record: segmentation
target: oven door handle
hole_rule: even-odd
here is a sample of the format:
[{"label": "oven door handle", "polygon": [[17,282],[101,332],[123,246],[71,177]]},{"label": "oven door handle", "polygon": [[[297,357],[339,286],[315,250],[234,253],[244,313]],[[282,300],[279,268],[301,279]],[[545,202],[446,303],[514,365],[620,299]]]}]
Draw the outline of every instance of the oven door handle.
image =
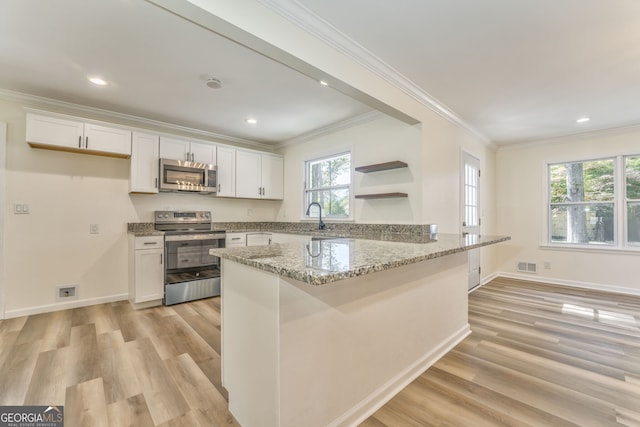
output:
[{"label": "oven door handle", "polygon": [[225,239],[226,235],[223,233],[209,234],[203,233],[205,234],[199,234],[177,235],[165,235],[165,242],[174,241],[172,242],[179,241],[185,241],[208,240],[212,240]]}]

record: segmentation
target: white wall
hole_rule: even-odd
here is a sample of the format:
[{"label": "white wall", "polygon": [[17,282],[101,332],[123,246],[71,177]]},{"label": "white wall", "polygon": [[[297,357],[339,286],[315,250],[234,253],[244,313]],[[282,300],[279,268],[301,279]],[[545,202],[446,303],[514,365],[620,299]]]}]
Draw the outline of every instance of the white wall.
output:
[{"label": "white wall", "polygon": [[354,194],[364,194],[394,192],[404,192],[409,194],[407,198],[371,200],[354,200],[353,211],[355,221],[361,223],[399,223],[416,224],[421,223],[421,170],[420,155],[422,148],[420,126],[411,126],[389,117],[381,115],[373,120],[350,128],[323,135],[305,142],[285,147],[283,151],[285,158],[285,200],[278,215],[278,220],[289,221],[297,221],[301,219],[306,208],[303,204],[304,164],[306,160],[340,152],[346,150],[352,150],[352,167],[400,160],[409,164],[408,168],[365,174],[354,171],[353,178]]},{"label": "white wall", "polygon": [[[4,276],[5,313],[8,317],[39,311],[50,311],[65,306],[55,299],[56,286],[79,284],[78,305],[124,298],[127,291],[127,222],[149,222],[153,220],[152,211],[160,209],[196,209],[212,211],[216,221],[274,221],[281,202],[215,198],[206,196],[178,194],[128,195],[129,160],[114,158],[31,148],[25,141],[25,112],[21,103],[0,100],[0,120],[8,123],[4,244],[5,251]],[[14,203],[27,203],[30,207],[30,214],[13,214]],[[89,235],[90,223],[100,224],[100,235]]]},{"label": "white wall", "polygon": [[[462,156],[465,152],[479,159],[482,173],[480,180],[481,234],[488,235],[497,234],[497,216],[495,194],[495,151],[461,128],[437,116],[433,116],[425,119],[422,126],[422,190],[423,194],[422,223],[438,223],[439,233],[462,233]],[[484,282],[496,272],[499,264],[496,245],[480,248],[481,280]]]},{"label": "white wall", "polygon": [[[546,188],[544,184],[547,163],[582,160],[625,154],[640,154],[640,128],[628,128],[615,131],[601,132],[499,150],[497,154],[497,197],[499,233],[511,235],[513,240],[499,246],[500,264],[497,269],[509,274],[517,274],[517,261],[537,262],[539,274],[522,277],[538,280],[547,280],[569,284],[640,293],[640,265],[637,252],[633,253],[619,251],[550,249],[540,247],[545,241],[543,230],[546,213]],[[550,262],[552,269],[544,269],[544,262]]]},{"label": "white wall", "polygon": [[[12,315],[35,310],[48,310],[57,308],[54,292],[57,285],[80,284],[80,300],[121,297],[126,291],[126,222],[152,221],[152,211],[158,209],[202,209],[214,211],[214,218],[221,221],[270,220],[295,220],[299,218],[301,193],[285,174],[287,197],[295,197],[281,209],[280,202],[210,199],[189,195],[128,195],[127,190],[128,160],[32,149],[24,142],[25,116],[21,104],[0,100],[0,121],[8,122],[6,232],[5,310]],[[242,7],[232,0],[197,0],[223,19],[237,26],[236,33],[247,32],[276,46],[355,88],[421,122],[421,137],[415,138],[418,127],[382,124],[380,130],[397,140],[405,141],[411,153],[422,157],[410,158],[410,176],[403,176],[393,186],[406,187],[410,197],[404,201],[358,202],[356,214],[359,222],[439,223],[441,232],[459,233],[460,229],[460,158],[462,148],[479,158],[483,168],[492,164],[494,153],[477,138],[443,118],[413,97],[341,52],[329,46],[267,9],[255,0],[243,2]],[[493,181],[483,178],[483,234],[494,234]],[[366,163],[390,148],[387,141],[369,149],[354,135],[358,165]],[[295,166],[303,156],[296,147],[286,149],[294,160],[284,159],[288,174],[295,179]],[[384,176],[359,178],[358,185],[363,188],[377,188]],[[30,203],[32,213],[28,215],[13,215],[13,203]],[[101,232],[98,236],[88,234],[89,223],[100,223]],[[492,260],[495,246],[483,249],[482,260]],[[405,152],[398,150],[396,158],[408,157]],[[483,275],[491,274],[492,268],[485,269],[483,261]],[[361,129],[371,137],[371,130],[366,127]]]}]

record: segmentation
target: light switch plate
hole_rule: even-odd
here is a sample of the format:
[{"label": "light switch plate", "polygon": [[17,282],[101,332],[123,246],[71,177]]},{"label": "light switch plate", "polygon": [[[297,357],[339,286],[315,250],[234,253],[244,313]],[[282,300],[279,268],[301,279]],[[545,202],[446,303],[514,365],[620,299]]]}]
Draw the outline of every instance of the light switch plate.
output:
[{"label": "light switch plate", "polygon": [[99,224],[90,224],[90,234],[99,234]]},{"label": "light switch plate", "polygon": [[18,203],[14,204],[14,213],[17,214],[29,214],[29,205],[27,204],[21,203]]}]

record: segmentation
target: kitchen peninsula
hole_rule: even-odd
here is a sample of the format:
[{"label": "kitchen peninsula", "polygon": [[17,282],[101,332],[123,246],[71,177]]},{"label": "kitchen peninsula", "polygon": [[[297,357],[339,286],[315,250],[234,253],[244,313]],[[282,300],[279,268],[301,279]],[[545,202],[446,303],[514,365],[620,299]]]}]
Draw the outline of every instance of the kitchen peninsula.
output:
[{"label": "kitchen peninsula", "polygon": [[222,382],[229,393],[229,408],[242,426],[328,426],[355,425],[372,413],[470,333],[467,316],[467,250],[506,241],[509,237],[441,234],[437,236],[402,234],[388,234],[374,239],[311,237],[305,242],[211,250],[211,254],[222,257]]}]

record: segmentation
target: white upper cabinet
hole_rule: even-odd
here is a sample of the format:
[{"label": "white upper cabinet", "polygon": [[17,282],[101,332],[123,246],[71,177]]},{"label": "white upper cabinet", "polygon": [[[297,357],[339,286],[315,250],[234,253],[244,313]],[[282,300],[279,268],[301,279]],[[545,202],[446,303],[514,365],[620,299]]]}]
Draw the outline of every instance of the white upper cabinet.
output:
[{"label": "white upper cabinet", "polygon": [[132,131],[87,123],[84,125],[85,149],[92,151],[120,154],[127,156],[131,155],[131,145]]},{"label": "white upper cabinet", "polygon": [[236,197],[247,198],[283,199],[283,157],[269,154],[264,154],[252,151],[236,150]]},{"label": "white upper cabinet", "polygon": [[31,144],[35,143],[76,149],[81,147],[84,133],[84,123],[76,121],[53,117],[44,116],[31,113],[27,113],[26,141]]},{"label": "white upper cabinet", "polygon": [[261,198],[261,156],[259,153],[240,150],[236,150],[236,197],[241,198]]},{"label": "white upper cabinet", "polygon": [[184,160],[210,164],[216,164],[216,146],[212,144],[203,143],[162,136],[160,138],[160,157],[164,159]]},{"label": "white upper cabinet", "polygon": [[217,197],[236,197],[236,149],[231,147],[217,146],[217,172],[218,188]]},{"label": "white upper cabinet", "polygon": [[159,136],[155,135],[138,132],[133,132],[132,141],[132,148],[130,172],[130,192],[143,193],[158,193],[159,164]]},{"label": "white upper cabinet", "polygon": [[169,137],[161,136],[160,139],[160,158],[166,159],[181,160],[188,160],[187,158],[189,155],[190,146],[190,142],[186,140],[177,139]]},{"label": "white upper cabinet", "polygon": [[261,157],[262,197],[268,199],[283,199],[284,195],[284,162],[282,157],[273,155],[263,154]]},{"label": "white upper cabinet", "polygon": [[131,155],[131,130],[93,123],[88,123],[55,116],[50,116],[27,112],[26,140],[31,146],[58,150],[90,153],[121,157],[127,157]]},{"label": "white upper cabinet", "polygon": [[194,142],[192,141],[190,144],[191,160],[196,162],[210,164],[216,164],[216,145],[204,143]]}]

